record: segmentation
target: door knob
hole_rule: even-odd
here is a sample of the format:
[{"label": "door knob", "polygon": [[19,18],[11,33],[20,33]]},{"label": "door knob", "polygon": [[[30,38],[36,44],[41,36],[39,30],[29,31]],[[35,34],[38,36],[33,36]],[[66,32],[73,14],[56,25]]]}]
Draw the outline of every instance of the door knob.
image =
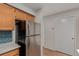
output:
[{"label": "door knob", "polygon": [[72,40],[74,39],[76,38],[72,38]]}]

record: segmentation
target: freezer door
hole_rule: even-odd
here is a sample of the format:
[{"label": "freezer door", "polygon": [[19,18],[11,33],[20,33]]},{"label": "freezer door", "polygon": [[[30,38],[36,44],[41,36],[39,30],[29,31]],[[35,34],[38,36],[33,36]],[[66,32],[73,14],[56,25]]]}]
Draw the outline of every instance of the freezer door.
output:
[{"label": "freezer door", "polygon": [[29,21],[29,36],[32,35],[36,34],[35,33],[35,23],[31,21]]}]

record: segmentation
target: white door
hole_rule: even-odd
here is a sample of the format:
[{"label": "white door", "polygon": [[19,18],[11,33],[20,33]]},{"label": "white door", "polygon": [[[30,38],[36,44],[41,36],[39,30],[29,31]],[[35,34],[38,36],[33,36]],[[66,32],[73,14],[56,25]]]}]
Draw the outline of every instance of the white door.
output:
[{"label": "white door", "polygon": [[75,18],[73,17],[65,17],[67,18],[62,18],[57,20],[56,22],[55,35],[55,46],[56,50],[57,50],[64,53],[71,55],[74,55],[75,45],[75,35],[74,37],[75,29]]}]

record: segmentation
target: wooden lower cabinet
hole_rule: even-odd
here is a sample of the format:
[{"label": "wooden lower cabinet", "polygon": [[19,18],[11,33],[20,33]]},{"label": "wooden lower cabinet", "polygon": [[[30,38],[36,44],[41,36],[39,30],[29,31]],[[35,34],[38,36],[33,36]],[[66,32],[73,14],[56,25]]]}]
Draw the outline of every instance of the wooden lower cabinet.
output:
[{"label": "wooden lower cabinet", "polygon": [[19,56],[19,48],[14,50],[13,50],[0,55],[1,56]]}]

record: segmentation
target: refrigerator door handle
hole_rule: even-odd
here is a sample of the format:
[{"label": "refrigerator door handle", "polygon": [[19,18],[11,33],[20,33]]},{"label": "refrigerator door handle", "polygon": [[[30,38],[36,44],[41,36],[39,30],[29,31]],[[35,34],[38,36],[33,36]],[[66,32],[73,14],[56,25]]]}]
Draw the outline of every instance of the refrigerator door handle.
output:
[{"label": "refrigerator door handle", "polygon": [[41,34],[36,34],[32,35],[26,36],[27,37],[39,36]]}]

